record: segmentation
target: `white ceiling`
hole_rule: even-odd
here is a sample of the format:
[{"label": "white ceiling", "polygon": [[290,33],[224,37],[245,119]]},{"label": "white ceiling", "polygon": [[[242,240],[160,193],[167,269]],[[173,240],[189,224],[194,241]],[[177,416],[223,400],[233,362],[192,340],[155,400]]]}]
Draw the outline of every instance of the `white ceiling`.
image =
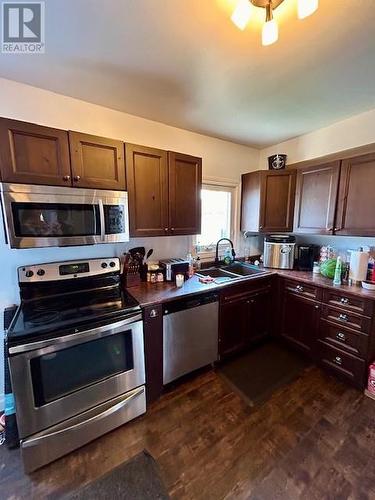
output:
[{"label": "white ceiling", "polygon": [[302,21],[296,19],[296,0],[285,0],[275,13],[280,29],[280,39],[274,46],[262,47],[260,42],[263,13],[261,9],[243,33],[230,22],[230,15],[236,0],[46,0],[46,55],[0,55],[0,76],[15,80],[172,125],[255,147],[264,147],[302,134],[375,107],[375,0],[320,0],[320,8],[314,15]]}]

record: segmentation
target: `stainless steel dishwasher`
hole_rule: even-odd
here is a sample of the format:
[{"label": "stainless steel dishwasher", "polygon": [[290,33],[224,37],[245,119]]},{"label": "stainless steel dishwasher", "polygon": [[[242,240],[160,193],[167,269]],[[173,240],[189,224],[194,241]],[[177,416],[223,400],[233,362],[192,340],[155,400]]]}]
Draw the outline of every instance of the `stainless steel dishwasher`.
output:
[{"label": "stainless steel dishwasher", "polygon": [[217,294],[211,293],[192,298],[180,299],[164,304],[163,309],[163,383],[166,384],[184,375],[214,362],[218,359],[218,316],[219,310]]}]

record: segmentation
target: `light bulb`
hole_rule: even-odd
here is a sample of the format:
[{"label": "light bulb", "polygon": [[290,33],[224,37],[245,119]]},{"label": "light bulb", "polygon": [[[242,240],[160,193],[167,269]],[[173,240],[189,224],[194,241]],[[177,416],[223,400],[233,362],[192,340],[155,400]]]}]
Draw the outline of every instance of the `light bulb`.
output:
[{"label": "light bulb", "polygon": [[264,25],[262,31],[262,44],[265,46],[270,45],[274,43],[278,40],[278,27],[277,22],[273,19],[272,4],[272,0],[269,1],[266,7],[266,21]]},{"label": "light bulb", "polygon": [[246,26],[250,19],[252,12],[252,5],[250,0],[238,0],[236,7],[231,17],[232,22],[236,25],[239,29],[244,30]]},{"label": "light bulb", "polygon": [[319,0],[298,0],[298,17],[299,19],[303,19],[313,14],[318,8],[319,4]]},{"label": "light bulb", "polygon": [[263,25],[262,34],[262,44],[265,46],[270,45],[274,43],[278,40],[278,27],[277,23],[275,19],[271,19],[273,20],[268,21]]}]

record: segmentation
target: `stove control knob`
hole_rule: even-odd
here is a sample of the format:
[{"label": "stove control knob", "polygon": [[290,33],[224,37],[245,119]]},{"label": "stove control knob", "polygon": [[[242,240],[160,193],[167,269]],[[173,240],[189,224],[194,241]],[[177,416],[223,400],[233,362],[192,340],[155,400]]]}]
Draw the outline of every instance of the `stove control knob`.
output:
[{"label": "stove control knob", "polygon": [[44,269],[40,269],[37,271],[37,275],[40,276],[40,277],[45,275],[45,271]]},{"label": "stove control knob", "polygon": [[111,261],[109,265],[111,266],[109,267],[113,267],[112,268],[116,266],[116,263],[113,261]]},{"label": "stove control knob", "polygon": [[102,262],[101,266],[103,269],[107,268],[107,263],[106,262]]},{"label": "stove control knob", "polygon": [[27,270],[25,274],[26,277],[29,278],[33,277],[34,273],[32,270]]}]

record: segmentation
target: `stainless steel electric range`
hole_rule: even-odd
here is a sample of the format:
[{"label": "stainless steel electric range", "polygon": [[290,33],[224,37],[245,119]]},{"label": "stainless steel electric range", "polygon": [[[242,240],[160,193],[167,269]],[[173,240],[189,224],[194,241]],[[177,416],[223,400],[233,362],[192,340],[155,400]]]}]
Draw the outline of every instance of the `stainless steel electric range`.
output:
[{"label": "stainless steel electric range", "polygon": [[21,303],[7,332],[8,357],[13,391],[15,397],[17,421],[25,470],[30,472],[138,416],[146,411],[145,386],[145,371],[142,316],[140,305],[120,287],[120,259],[112,258],[51,263],[21,267],[18,271]]}]

